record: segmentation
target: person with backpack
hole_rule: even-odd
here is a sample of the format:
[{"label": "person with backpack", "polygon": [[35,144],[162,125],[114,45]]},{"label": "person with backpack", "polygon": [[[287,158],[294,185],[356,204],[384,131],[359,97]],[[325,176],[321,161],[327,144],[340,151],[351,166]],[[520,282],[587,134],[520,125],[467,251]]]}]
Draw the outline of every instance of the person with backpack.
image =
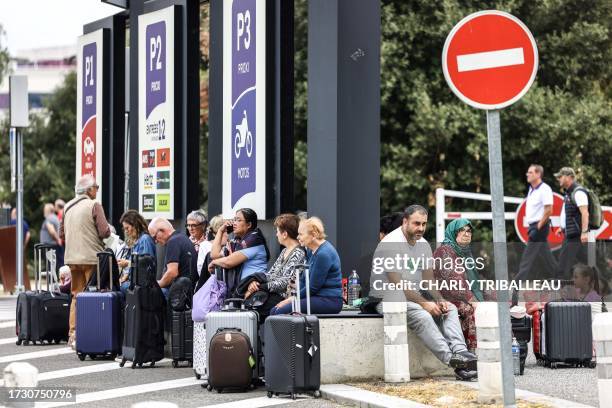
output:
[{"label": "person with backpack", "polygon": [[601,208],[598,198],[593,192],[578,184],[575,180],[575,171],[569,167],[564,167],[554,174],[564,192],[564,203],[560,218],[561,228],[556,232],[559,236],[563,231],[565,235],[559,258],[557,277],[561,279],[571,279],[570,272],[575,264],[579,261],[585,264],[587,263],[587,253],[588,231],[594,229],[598,229],[601,224]]}]

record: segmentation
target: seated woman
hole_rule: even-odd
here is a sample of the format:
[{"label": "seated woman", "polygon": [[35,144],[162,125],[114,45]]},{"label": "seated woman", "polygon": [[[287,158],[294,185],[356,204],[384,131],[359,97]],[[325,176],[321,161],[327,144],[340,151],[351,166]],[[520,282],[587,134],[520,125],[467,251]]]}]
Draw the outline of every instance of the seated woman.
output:
[{"label": "seated woman", "polygon": [[434,275],[437,280],[456,281],[458,290],[439,290],[443,297],[457,307],[462,329],[468,349],[472,351],[476,349],[476,341],[475,310],[477,302],[485,299],[477,284],[472,285],[471,291],[468,282],[479,280],[478,274],[474,267],[474,261],[464,262],[469,258],[473,258],[470,246],[473,228],[469,220],[461,218],[450,221],[445,231],[445,237],[440,247],[433,253],[434,261]]},{"label": "seated woman", "polygon": [[600,284],[599,273],[596,268],[580,263],[578,263],[572,267],[573,281],[573,286],[568,286],[564,288],[563,298],[566,300],[593,302],[599,302],[603,299],[600,293]]},{"label": "seated woman", "polygon": [[264,318],[269,315],[270,309],[286,298],[288,295],[288,287],[291,280],[294,279],[296,265],[304,264],[305,258],[305,251],[300,245],[297,239],[300,219],[297,215],[291,214],[282,214],[275,218],[274,225],[276,228],[276,236],[280,245],[284,247],[275,262],[266,274],[264,283],[254,278],[249,284],[243,298],[248,299],[257,292],[262,291],[267,294],[267,299],[257,310],[262,318]]},{"label": "seated woman", "polygon": [[156,256],[156,249],[154,241],[148,233],[148,227],[146,222],[142,216],[135,210],[128,210],[121,216],[120,221],[123,227],[125,235],[125,242],[130,250],[128,256],[122,259],[117,260],[118,266],[126,272],[120,277],[121,287],[121,291],[125,293],[130,285],[132,269],[130,263],[130,254],[135,253],[143,255],[151,255],[155,260]]},{"label": "seated woman", "polygon": [[[212,260],[209,265],[208,269],[211,274],[216,266],[226,269],[240,268],[239,281],[249,276],[259,272],[264,273],[267,271],[267,264],[270,255],[264,235],[257,226],[257,213],[253,210],[248,208],[244,208],[237,211],[234,219],[223,224],[218,230],[212,245],[211,254]],[[225,247],[222,244],[224,235],[233,231],[234,236]],[[230,284],[228,290],[233,293],[234,285]]]},{"label": "seated woman", "polygon": [[[342,295],[342,277],[339,254],[330,242],[325,240],[324,226],[319,218],[313,217],[300,221],[298,232],[298,240],[300,244],[307,248],[307,255],[309,270],[311,314],[335,314],[341,311],[343,302]],[[289,297],[278,304],[271,310],[271,315],[291,313],[293,297]],[[300,274],[300,309],[305,313],[307,309],[306,296],[305,277]]]}]

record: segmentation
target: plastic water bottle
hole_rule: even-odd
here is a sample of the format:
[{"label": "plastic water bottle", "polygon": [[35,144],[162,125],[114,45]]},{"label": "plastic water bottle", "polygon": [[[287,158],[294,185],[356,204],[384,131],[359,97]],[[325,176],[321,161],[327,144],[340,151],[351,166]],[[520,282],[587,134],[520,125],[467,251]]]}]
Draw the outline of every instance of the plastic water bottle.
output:
[{"label": "plastic water bottle", "polygon": [[516,338],[514,336],[513,338],[512,345],[512,349],[513,365],[514,375],[520,375],[520,346]]},{"label": "plastic water bottle", "polygon": [[355,270],[353,270],[348,280],[348,305],[352,307],[354,301],[360,298],[360,293],[361,289],[360,280],[359,276]]}]

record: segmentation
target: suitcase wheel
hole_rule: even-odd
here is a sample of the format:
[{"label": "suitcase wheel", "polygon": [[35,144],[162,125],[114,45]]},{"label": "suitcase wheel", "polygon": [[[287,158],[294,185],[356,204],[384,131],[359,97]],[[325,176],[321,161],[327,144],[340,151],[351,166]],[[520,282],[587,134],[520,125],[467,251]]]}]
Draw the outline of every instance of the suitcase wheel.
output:
[{"label": "suitcase wheel", "polygon": [[596,363],[595,361],[591,361],[587,363],[587,367],[592,369],[596,368]]},{"label": "suitcase wheel", "polygon": [[217,392],[220,393],[222,392],[222,388],[220,388],[216,389]]},{"label": "suitcase wheel", "polygon": [[316,390],[313,395],[315,399],[321,398],[322,395],[321,394],[320,390]]},{"label": "suitcase wheel", "polygon": [[206,387],[206,389],[210,392],[212,391],[212,387],[209,383]]},{"label": "suitcase wheel", "polygon": [[124,367],[126,361],[127,360],[123,359],[122,360],[119,364],[120,367]]},{"label": "suitcase wheel", "polygon": [[172,366],[173,368],[177,368],[178,366],[178,362],[177,360],[173,360],[172,362]]},{"label": "suitcase wheel", "polygon": [[273,396],[273,392],[272,391],[268,391],[267,393],[267,397],[270,398],[274,397]]},{"label": "suitcase wheel", "polygon": [[195,373],[195,376],[197,380],[200,380],[201,379],[201,375],[197,373]]},{"label": "suitcase wheel", "polygon": [[141,368],[143,367],[143,363],[141,362],[142,363],[138,363],[138,367]]},{"label": "suitcase wheel", "polygon": [[152,361],[150,364],[150,366],[151,368],[155,366],[155,361]]},{"label": "suitcase wheel", "polygon": [[84,361],[86,357],[86,355],[81,353],[77,353],[77,355],[80,361]]},{"label": "suitcase wheel", "polygon": [[91,360],[96,360],[96,358],[97,356],[93,354],[90,354],[90,355]]},{"label": "suitcase wheel", "polygon": [[131,366],[132,369],[135,369],[137,365],[137,364],[133,362]]},{"label": "suitcase wheel", "polygon": [[22,340],[20,339],[18,339],[15,344],[18,346],[22,344]]}]

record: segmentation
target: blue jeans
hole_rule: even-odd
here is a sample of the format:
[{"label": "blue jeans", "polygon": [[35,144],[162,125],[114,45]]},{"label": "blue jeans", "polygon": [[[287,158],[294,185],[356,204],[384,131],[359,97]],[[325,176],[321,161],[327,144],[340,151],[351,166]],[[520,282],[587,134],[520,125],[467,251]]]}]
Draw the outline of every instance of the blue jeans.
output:
[{"label": "blue jeans", "polygon": [[[310,298],[311,314],[336,314],[340,312],[342,308],[343,301],[341,297],[333,297],[313,296]],[[271,309],[270,315],[284,314],[288,314],[292,312],[292,305],[290,303],[279,308],[275,307]],[[306,299],[301,299],[300,305],[302,313],[306,314],[307,308]]]}]

